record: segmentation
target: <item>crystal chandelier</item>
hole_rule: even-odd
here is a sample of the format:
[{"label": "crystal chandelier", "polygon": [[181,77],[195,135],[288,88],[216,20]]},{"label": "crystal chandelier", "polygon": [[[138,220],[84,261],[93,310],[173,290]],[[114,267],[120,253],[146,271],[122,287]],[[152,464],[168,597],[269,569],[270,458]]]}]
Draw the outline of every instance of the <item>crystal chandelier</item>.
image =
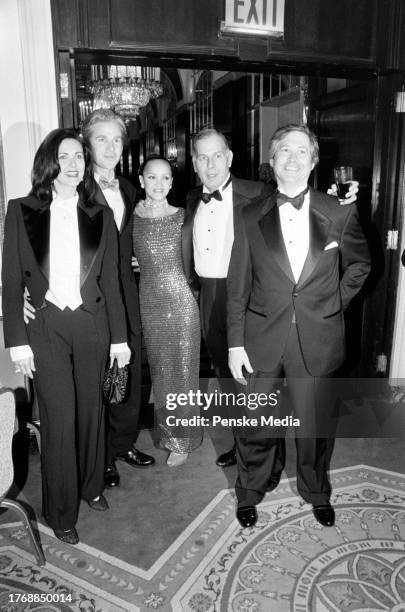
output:
[{"label": "crystal chandelier", "polygon": [[139,115],[140,109],[148,104],[150,100],[160,96],[165,92],[160,77],[160,68],[141,66],[115,66],[91,65],[91,81],[89,90],[93,95],[93,110],[100,108],[112,108],[126,120],[132,119]]}]

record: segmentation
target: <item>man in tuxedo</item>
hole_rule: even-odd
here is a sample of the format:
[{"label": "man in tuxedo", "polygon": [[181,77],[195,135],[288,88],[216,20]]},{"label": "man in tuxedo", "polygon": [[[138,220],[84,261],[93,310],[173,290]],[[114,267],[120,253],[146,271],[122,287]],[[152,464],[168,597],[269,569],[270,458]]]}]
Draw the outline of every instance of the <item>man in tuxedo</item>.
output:
[{"label": "man in tuxedo", "polygon": [[[110,109],[96,109],[85,118],[82,128],[83,139],[91,158],[93,191],[92,200],[112,209],[119,238],[119,273],[128,331],[128,341],[131,351],[131,361],[129,367],[128,392],[126,401],[118,405],[108,405],[108,429],[107,452],[105,472],[105,483],[110,489],[119,485],[120,478],[115,459],[123,460],[132,467],[149,467],[155,463],[155,458],[138,450],[135,446],[141,402],[141,327],[137,283],[131,266],[133,214],[136,198],[136,188],[123,177],[115,178],[115,169],[120,160],[127,135],[125,124],[120,116]],[[25,316],[35,318],[35,311],[25,302]]]},{"label": "man in tuxedo", "polygon": [[[234,235],[234,211],[249,203],[258,196],[273,193],[274,187],[270,184],[240,179],[230,174],[233,154],[224,135],[217,130],[208,128],[200,131],[194,138],[192,153],[193,166],[202,184],[188,193],[186,212],[182,233],[183,260],[186,276],[191,287],[196,293],[200,292],[200,305],[201,325],[208,353],[223,391],[231,392],[235,391],[228,365],[228,348],[226,324],[226,281]],[[285,459],[285,441],[280,439],[273,472],[268,484],[269,488],[275,488],[279,482]],[[231,449],[218,457],[216,462],[219,467],[227,467],[236,464],[236,450],[234,444]],[[358,189],[357,184],[354,180],[347,196],[347,202],[355,201]]]},{"label": "man in tuxedo", "polygon": [[[262,193],[271,192],[272,188],[262,183],[239,179],[231,175],[230,171],[233,155],[223,134],[215,129],[204,129],[197,134],[193,143],[192,157],[194,169],[200,178],[202,185],[188,193],[185,220],[182,230],[183,250],[183,260],[187,279],[193,290],[200,292],[200,305],[201,325],[208,353],[223,391],[234,391],[234,386],[228,366],[228,348],[226,330],[226,281],[234,234],[233,225],[233,213],[235,208],[246,204]],[[232,449],[220,455],[215,462],[221,467],[226,467],[236,464],[235,445]]]},{"label": "man in tuxedo", "polygon": [[[246,384],[243,368],[249,373],[248,392],[273,392],[276,379],[286,378],[292,409],[301,424],[301,434],[296,436],[297,462],[297,488],[304,500],[312,505],[315,518],[324,526],[334,525],[334,510],[330,503],[331,489],[327,474],[328,458],[328,441],[318,435],[320,422],[327,427],[330,402],[317,402],[325,381],[342,364],[345,354],[345,343],[343,311],[362,286],[370,270],[369,249],[358,220],[356,206],[341,206],[336,199],[308,188],[308,179],[319,158],[318,144],[315,136],[306,126],[289,125],[276,130],[270,145],[270,161],[278,186],[277,192],[241,209],[235,220],[235,237],[228,275],[228,323],[229,367],[235,379]],[[253,429],[248,436],[237,440],[238,477],[235,488],[238,500],[237,518],[243,527],[252,526],[257,522],[256,506],[264,497],[274,466],[274,458],[279,445],[277,439]]]},{"label": "man in tuxedo", "polygon": [[125,125],[121,117],[109,109],[98,109],[89,114],[83,122],[82,131],[84,142],[90,152],[95,182],[95,200],[112,208],[119,236],[120,278],[128,330],[128,341],[132,354],[129,370],[129,391],[126,401],[118,405],[108,405],[109,422],[105,482],[108,487],[119,486],[120,478],[116,465],[115,458],[123,460],[132,467],[150,467],[156,462],[153,457],[138,450],[135,446],[141,402],[141,327],[137,283],[131,264],[132,254],[132,240],[133,212],[136,200],[136,188],[123,177],[115,178],[115,168],[120,160],[127,135]]}]

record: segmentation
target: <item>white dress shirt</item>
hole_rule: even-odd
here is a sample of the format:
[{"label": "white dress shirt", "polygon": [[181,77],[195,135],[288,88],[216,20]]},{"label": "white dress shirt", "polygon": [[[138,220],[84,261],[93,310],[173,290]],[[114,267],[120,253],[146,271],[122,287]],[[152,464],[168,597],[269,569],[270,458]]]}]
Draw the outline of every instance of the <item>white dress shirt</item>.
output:
[{"label": "white dress shirt", "polygon": [[[115,221],[118,231],[120,231],[125,211],[125,206],[120,190],[115,191],[115,190],[108,188],[102,190],[104,196],[107,202],[109,207],[112,209]],[[100,177],[98,174],[94,173],[94,177],[97,183],[99,183]]]},{"label": "white dress shirt", "polygon": [[298,210],[289,202],[282,204],[279,209],[281,229],[286,249],[295,281],[298,282],[300,276],[308,253],[309,245],[309,205],[310,197],[309,192],[305,195],[302,208]]},{"label": "white dress shirt", "polygon": [[80,248],[77,210],[78,194],[72,198],[64,199],[55,196],[51,204],[50,211],[49,276],[49,288],[45,295],[45,299],[63,310],[67,307],[74,310],[82,304],[82,300],[80,292]]},{"label": "white dress shirt", "polygon": [[[209,278],[227,278],[229,264],[234,237],[232,182],[222,191],[223,187],[229,179],[229,175],[219,190],[224,200],[220,201],[213,198],[207,205],[201,200],[196,212],[193,228],[193,243],[195,270],[199,276]],[[204,193],[209,191],[203,188]]]}]

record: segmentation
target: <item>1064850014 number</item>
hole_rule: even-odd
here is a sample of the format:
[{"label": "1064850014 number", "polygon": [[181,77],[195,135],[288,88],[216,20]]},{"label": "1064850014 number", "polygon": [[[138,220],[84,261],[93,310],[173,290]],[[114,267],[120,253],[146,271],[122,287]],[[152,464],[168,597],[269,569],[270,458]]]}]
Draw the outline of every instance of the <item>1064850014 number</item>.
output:
[{"label": "1064850014 number", "polygon": [[38,593],[9,593],[8,598],[9,603],[67,603],[72,602],[72,595],[68,593],[68,594],[39,593]]}]

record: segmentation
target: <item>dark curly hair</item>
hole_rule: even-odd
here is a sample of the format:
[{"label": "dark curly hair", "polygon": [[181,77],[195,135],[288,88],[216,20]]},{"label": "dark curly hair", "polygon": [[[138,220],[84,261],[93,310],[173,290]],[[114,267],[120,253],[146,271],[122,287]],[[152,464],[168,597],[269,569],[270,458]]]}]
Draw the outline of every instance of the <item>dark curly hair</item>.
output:
[{"label": "dark curly hair", "polygon": [[[48,134],[40,145],[35,155],[33,165],[31,176],[32,187],[29,195],[32,195],[44,203],[50,203],[52,200],[52,186],[54,181],[59,174],[61,169],[58,160],[59,147],[63,140],[68,139],[74,139],[83,147],[82,141],[79,135],[72,129],[59,128],[52,131]],[[83,199],[87,204],[87,200],[84,190],[80,190]]]}]

